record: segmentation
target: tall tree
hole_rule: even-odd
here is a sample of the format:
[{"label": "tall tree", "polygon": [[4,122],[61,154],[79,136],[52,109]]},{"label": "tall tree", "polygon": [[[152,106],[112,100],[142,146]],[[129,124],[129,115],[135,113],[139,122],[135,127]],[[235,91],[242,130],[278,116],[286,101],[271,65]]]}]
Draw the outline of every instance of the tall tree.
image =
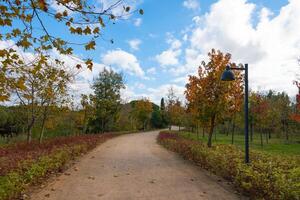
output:
[{"label": "tall tree", "polygon": [[161,101],[160,105],[160,109],[161,111],[165,111],[165,105],[164,98],[162,98]]},{"label": "tall tree", "polygon": [[169,129],[171,129],[172,123],[173,123],[175,122],[171,120],[174,119],[173,114],[174,114],[172,109],[175,104],[176,100],[178,99],[175,94],[173,87],[170,87],[168,90],[167,99],[166,113]]},{"label": "tall tree", "polygon": [[12,91],[17,97],[21,105],[27,108],[27,141],[31,142],[32,133],[32,129],[34,126],[38,117],[42,114],[43,115],[42,130],[40,138],[42,139],[42,136],[45,122],[47,117],[48,111],[49,106],[53,104],[58,98],[66,94],[66,88],[72,77],[64,70],[59,68],[62,66],[57,65],[53,66],[43,55],[40,55],[37,61],[36,61],[29,67],[19,67],[19,76],[17,82],[11,86]]},{"label": "tall tree", "polygon": [[[208,54],[209,58],[209,63],[202,62],[198,70],[198,76],[190,76],[188,84],[186,86],[186,92],[185,92],[188,104],[191,103],[199,108],[208,117],[210,126],[209,132],[208,143],[207,142],[208,147],[212,147],[212,137],[216,123],[218,122],[217,119],[222,117],[222,115],[228,111],[228,106],[230,106],[230,99],[234,98],[233,88],[242,87],[243,84],[242,79],[240,72],[235,72],[236,80],[231,82],[221,82],[221,76],[227,64],[230,64],[231,66],[235,66],[235,64],[230,62],[231,54],[224,54],[220,51],[213,50]],[[201,104],[197,103],[201,101]]]},{"label": "tall tree", "polygon": [[162,127],[166,127],[168,124],[168,120],[166,111],[166,107],[164,98],[161,99],[160,108],[160,112],[162,123]]},{"label": "tall tree", "polygon": [[133,111],[133,115],[138,121],[142,126],[143,130],[145,131],[150,120],[153,109],[153,106],[149,99],[145,98],[136,101],[134,105]]},{"label": "tall tree", "polygon": [[100,72],[98,77],[95,79],[92,87],[94,91],[95,105],[95,118],[93,121],[93,125],[96,131],[100,131],[102,132],[110,130],[117,118],[118,114],[120,110],[121,101],[120,90],[125,88],[122,75],[113,71],[114,70],[104,68],[103,72]]},{"label": "tall tree", "polygon": [[293,120],[299,123],[300,123],[300,82],[296,81],[293,83],[297,86],[298,90],[298,94],[296,96],[296,107],[295,112],[289,117]]}]

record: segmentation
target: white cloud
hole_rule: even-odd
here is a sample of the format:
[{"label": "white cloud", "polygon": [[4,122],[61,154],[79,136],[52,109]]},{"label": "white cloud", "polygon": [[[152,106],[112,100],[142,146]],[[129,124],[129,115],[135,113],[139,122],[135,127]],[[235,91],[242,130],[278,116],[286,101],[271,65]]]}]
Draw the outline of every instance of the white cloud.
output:
[{"label": "white cloud", "polygon": [[134,55],[120,49],[118,49],[116,50],[109,51],[104,55],[102,57],[102,62],[106,65],[111,66],[120,70],[124,70],[124,71],[129,73],[130,74],[142,77],[144,76],[144,72],[139,63],[137,59]]},{"label": "white cloud", "polygon": [[[60,4],[58,4],[58,2],[54,0],[51,0],[50,3],[51,8],[57,12],[61,12],[61,13],[65,11],[67,11],[69,15],[72,15],[74,12],[68,9],[64,6]],[[71,2],[66,5],[73,6],[74,6],[74,3]]]},{"label": "white cloud", "polygon": [[141,89],[145,89],[146,87],[143,83],[137,82],[134,84],[134,88]]},{"label": "white cloud", "polygon": [[147,73],[150,74],[156,74],[156,68],[154,67],[150,67],[152,68],[147,69]]},{"label": "white cloud", "polygon": [[142,42],[141,40],[137,39],[133,39],[128,41],[127,42],[132,50],[139,50],[139,47]]},{"label": "white cloud", "polygon": [[189,9],[196,10],[198,10],[200,8],[200,4],[199,4],[198,0],[186,0],[183,2],[183,6]]},{"label": "white cloud", "polygon": [[184,51],[185,59],[185,64],[175,66],[170,70],[177,74],[185,75],[189,73],[195,73],[201,61],[207,59],[207,53],[213,48],[232,54],[232,61],[239,63],[249,63],[249,76],[251,88],[255,90],[259,89],[264,90],[273,89],[279,91],[285,91],[294,96],[298,89],[291,83],[295,79],[295,75],[300,68],[297,62],[300,52],[300,11],[300,0],[289,0],[288,4],[280,9],[279,13],[275,16],[268,8],[258,8],[255,4],[251,3],[246,0],[219,0],[211,6],[210,11],[194,19],[187,38],[190,44]]},{"label": "white cloud", "polygon": [[137,18],[135,19],[134,20],[134,25],[138,27],[142,24],[142,19],[141,18]]},{"label": "white cloud", "polygon": [[167,84],[161,85],[157,87],[144,88],[144,92],[140,93],[136,92],[135,89],[139,84],[136,83],[132,86],[127,85],[126,88],[121,91],[121,95],[123,99],[127,102],[134,100],[143,98],[147,98],[158,105],[160,104],[160,100],[164,97],[166,99],[168,93],[170,88],[172,87],[176,96],[183,102],[185,101],[184,93],[185,89],[185,87],[177,85],[178,84]]},{"label": "white cloud", "polygon": [[169,49],[169,50],[164,51],[160,54],[155,57],[158,62],[163,66],[168,66],[177,65],[179,62],[178,57],[181,53],[181,51],[180,49],[178,50]]},{"label": "white cloud", "polygon": [[158,104],[163,96],[165,99],[168,93],[170,88],[172,87],[176,96],[177,96],[183,103],[185,99],[184,95],[185,87],[174,84],[165,84],[158,87],[152,88],[148,88],[147,91],[147,97],[151,99],[154,102]]},{"label": "white cloud", "polygon": [[159,64],[163,66],[163,67],[168,66],[174,66],[178,64],[179,64],[179,58],[177,58],[181,55],[181,51],[182,52],[180,48],[181,48],[182,44],[179,40],[174,38],[172,34],[167,33],[167,38],[166,42],[170,45],[169,49],[155,56],[155,57]]}]

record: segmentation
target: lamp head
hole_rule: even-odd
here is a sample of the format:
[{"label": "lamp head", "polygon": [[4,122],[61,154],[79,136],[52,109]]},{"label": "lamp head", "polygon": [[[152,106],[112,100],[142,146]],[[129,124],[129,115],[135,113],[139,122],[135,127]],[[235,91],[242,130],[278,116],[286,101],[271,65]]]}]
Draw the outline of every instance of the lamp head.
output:
[{"label": "lamp head", "polygon": [[231,70],[229,65],[227,65],[225,70],[222,75],[221,78],[222,81],[231,81],[235,80],[235,78],[234,74]]}]

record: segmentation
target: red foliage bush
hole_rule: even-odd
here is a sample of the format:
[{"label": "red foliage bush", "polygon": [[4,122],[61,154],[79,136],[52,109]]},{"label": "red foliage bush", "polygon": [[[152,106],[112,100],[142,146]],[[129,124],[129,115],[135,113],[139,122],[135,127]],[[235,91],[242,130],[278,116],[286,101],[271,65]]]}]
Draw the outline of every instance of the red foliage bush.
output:
[{"label": "red foliage bush", "polygon": [[88,147],[88,150],[93,148],[99,143],[104,142],[108,139],[118,135],[110,133],[111,134],[93,135],[87,135],[75,136],[61,137],[45,140],[41,145],[38,141],[34,141],[29,144],[25,142],[22,142],[3,147],[0,147],[0,176],[5,175],[12,171],[25,169],[26,167],[38,159],[39,157],[50,154],[54,151],[61,148],[84,144]]}]

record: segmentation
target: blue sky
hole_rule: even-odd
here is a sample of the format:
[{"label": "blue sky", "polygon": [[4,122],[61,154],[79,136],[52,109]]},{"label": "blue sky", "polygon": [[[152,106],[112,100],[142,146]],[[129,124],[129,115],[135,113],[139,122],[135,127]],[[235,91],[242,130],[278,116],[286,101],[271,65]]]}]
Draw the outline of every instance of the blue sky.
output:
[{"label": "blue sky", "polygon": [[[249,63],[250,73],[250,86],[252,90],[263,90],[273,89],[277,91],[286,91],[289,95],[294,96],[298,90],[291,82],[296,79],[296,75],[300,70],[297,60],[300,56],[300,0],[185,0],[125,0],[126,3],[137,9],[141,8],[146,12],[143,16],[136,14],[131,15],[125,20],[119,20],[114,24],[110,23],[103,31],[103,37],[97,40],[97,47],[95,51],[85,51],[79,47],[75,47],[75,54],[82,58],[91,57],[96,63],[92,72],[85,70],[78,74],[71,88],[72,93],[78,94],[91,92],[89,86],[96,75],[106,66],[124,74],[126,88],[122,93],[124,100],[128,101],[146,96],[156,103],[167,94],[168,88],[173,87],[180,98],[184,99],[183,94],[188,75],[196,73],[197,67],[202,60],[206,60],[208,51],[213,48],[232,54],[233,61],[240,63]],[[45,25],[58,36],[82,42],[87,40],[66,34],[65,28],[49,21]],[[112,4],[116,0],[94,0],[101,4],[108,5]],[[75,62],[65,57],[60,57],[71,65]],[[109,43],[110,38],[114,40],[114,44]],[[51,5],[55,9],[59,9],[56,5]]]}]

